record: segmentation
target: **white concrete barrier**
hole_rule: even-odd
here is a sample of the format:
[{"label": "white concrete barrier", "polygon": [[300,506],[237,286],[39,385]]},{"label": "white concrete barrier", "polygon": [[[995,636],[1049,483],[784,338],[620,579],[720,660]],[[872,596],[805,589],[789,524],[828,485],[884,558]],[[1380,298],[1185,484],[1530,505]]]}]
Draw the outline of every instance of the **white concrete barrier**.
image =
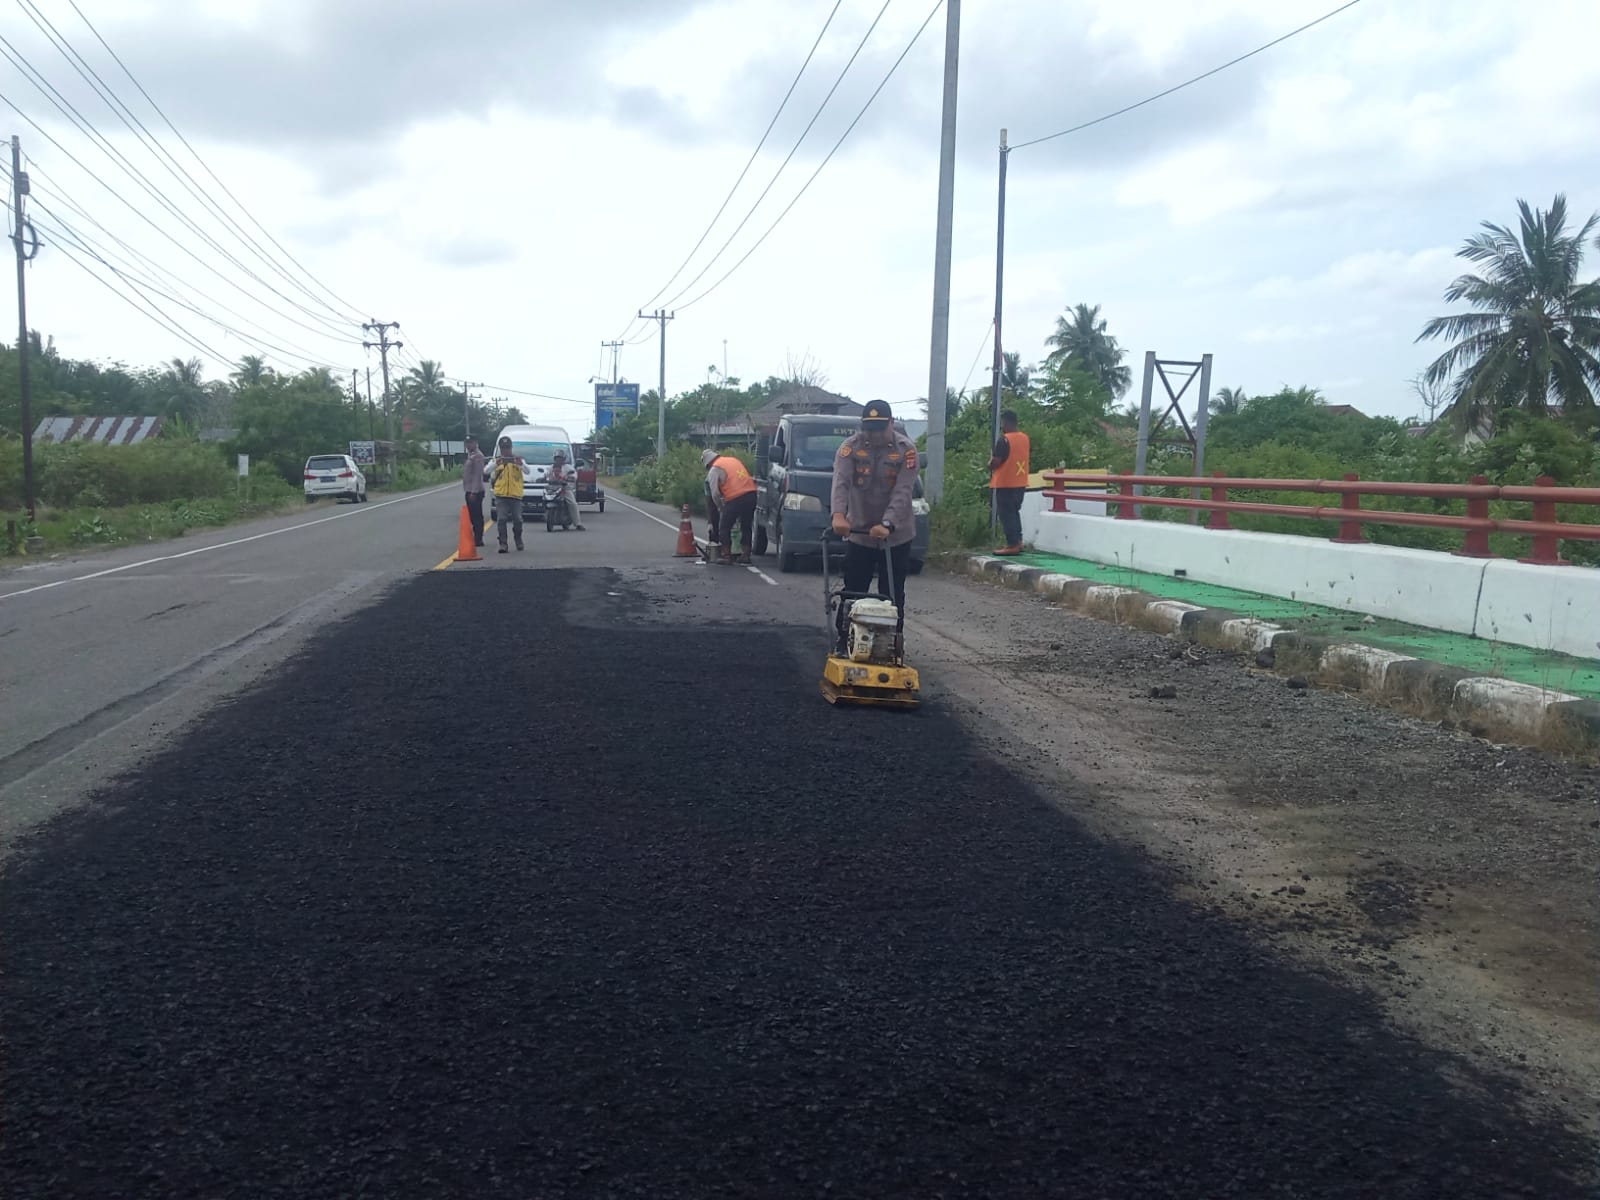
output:
[{"label": "white concrete barrier", "polygon": [[1476,636],[1593,659],[1600,656],[1600,570],[1578,567],[1543,567],[1500,560],[1471,559],[1438,552],[1374,545],[1342,545],[1318,538],[1206,528],[1164,521],[1124,520],[1084,513],[1085,502],[1068,500],[1069,513],[1052,513],[1042,494],[1033,493],[1024,506],[1024,533],[1037,549],[1154,574],[1180,577],[1275,597],[1398,620],[1429,628]]}]

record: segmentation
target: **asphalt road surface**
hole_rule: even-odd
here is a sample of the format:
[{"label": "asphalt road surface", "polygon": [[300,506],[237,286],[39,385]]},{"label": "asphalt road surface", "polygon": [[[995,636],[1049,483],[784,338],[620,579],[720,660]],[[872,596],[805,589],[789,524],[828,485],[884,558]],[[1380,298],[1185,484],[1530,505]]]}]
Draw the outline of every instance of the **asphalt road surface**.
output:
[{"label": "asphalt road surface", "polygon": [[[1582,1134],[1530,1102],[1526,1083],[1399,1026],[1370,992],[1288,954],[1244,922],[1179,888],[1170,870],[1039,792],[1026,753],[997,754],[966,710],[974,683],[928,648],[930,702],[916,715],[828,709],[815,690],[822,643],[819,579],[673,560],[672,514],[612,504],[581,534],[528,529],[526,552],[432,569],[453,547],[454,496],[446,492],[295,529],[304,520],[0,578],[0,655],[5,655],[0,973],[0,1191],[9,1196],[1562,1197],[1587,1194],[1594,1149]],[[930,623],[950,616],[969,585],[924,576],[911,593]]]}]

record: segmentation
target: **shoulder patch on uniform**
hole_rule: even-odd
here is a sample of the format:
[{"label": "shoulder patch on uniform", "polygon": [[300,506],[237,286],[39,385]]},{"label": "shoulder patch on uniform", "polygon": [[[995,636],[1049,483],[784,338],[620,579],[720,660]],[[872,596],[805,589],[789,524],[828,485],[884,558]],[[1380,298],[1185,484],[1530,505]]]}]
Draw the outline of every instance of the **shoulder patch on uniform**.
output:
[{"label": "shoulder patch on uniform", "polygon": [[842,443],[838,452],[840,457],[849,457],[851,453],[851,449],[848,442]]}]

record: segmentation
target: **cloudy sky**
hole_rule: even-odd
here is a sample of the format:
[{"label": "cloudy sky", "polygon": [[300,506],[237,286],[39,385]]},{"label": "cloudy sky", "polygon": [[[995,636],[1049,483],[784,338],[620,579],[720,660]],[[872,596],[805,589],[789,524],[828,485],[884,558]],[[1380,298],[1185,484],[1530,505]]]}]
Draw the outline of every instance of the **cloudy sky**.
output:
[{"label": "cloudy sky", "polygon": [[[83,235],[200,343],[211,375],[262,341],[286,367],[311,359],[345,371],[372,363],[350,318],[400,320],[406,347],[460,378],[579,399],[609,363],[600,342],[648,337],[638,308],[668,305],[668,390],[704,382],[709,367],[759,379],[809,355],[839,392],[904,402],[927,392],[944,12],[940,10],[842,147],[760,247],[724,278],[801,189],[930,14],[930,0],[843,0],[761,154],[698,252],[690,254],[758,142],[835,3],[828,0],[77,0],[77,7],[273,242],[237,209],[138,93],[68,0],[26,0],[0,15],[0,109],[23,140],[48,245],[30,271],[30,321],[70,355],[144,363],[197,352],[96,283],[74,260],[116,279],[64,235]],[[1518,196],[1543,205],[1560,190],[1581,215],[1600,207],[1600,166],[1592,147],[1600,69],[1552,48],[1597,44],[1600,4],[1581,0],[1365,0],[1321,26],[1188,90],[1085,132],[1014,151],[1009,168],[1006,347],[1037,359],[1057,313],[1079,301],[1098,303],[1130,358],[1215,356],[1215,383],[1259,392],[1302,383],[1373,413],[1406,416],[1418,410],[1406,381],[1438,351],[1412,341],[1459,267],[1452,253],[1483,218],[1512,223]],[[1016,145],[1103,114],[1219,64],[1337,6],[1330,0],[966,0],[963,17],[950,362],[952,386],[984,381],[994,284],[995,149],[1002,126]],[[188,171],[188,182],[128,131],[32,17],[30,2]],[[654,385],[658,343],[649,339],[623,349],[622,375]],[[590,407],[517,397],[525,410],[585,431]],[[765,199],[746,217],[870,28],[863,49]],[[105,136],[102,144],[57,112],[19,58]]]}]

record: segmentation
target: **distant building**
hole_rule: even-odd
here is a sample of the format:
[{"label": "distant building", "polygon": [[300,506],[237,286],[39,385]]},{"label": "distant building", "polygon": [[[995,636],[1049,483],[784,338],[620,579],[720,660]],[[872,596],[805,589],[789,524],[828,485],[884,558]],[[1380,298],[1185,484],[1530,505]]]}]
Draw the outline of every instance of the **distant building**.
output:
[{"label": "distant building", "polygon": [[130,445],[160,437],[165,419],[158,416],[114,416],[108,417],[58,416],[43,418],[33,433],[33,441],[36,445],[53,443],[86,442],[109,445]]},{"label": "distant building", "polygon": [[1352,406],[1347,404],[1339,404],[1337,405],[1327,405],[1325,411],[1337,415],[1350,415],[1358,417],[1362,419],[1369,419],[1366,414]]}]

